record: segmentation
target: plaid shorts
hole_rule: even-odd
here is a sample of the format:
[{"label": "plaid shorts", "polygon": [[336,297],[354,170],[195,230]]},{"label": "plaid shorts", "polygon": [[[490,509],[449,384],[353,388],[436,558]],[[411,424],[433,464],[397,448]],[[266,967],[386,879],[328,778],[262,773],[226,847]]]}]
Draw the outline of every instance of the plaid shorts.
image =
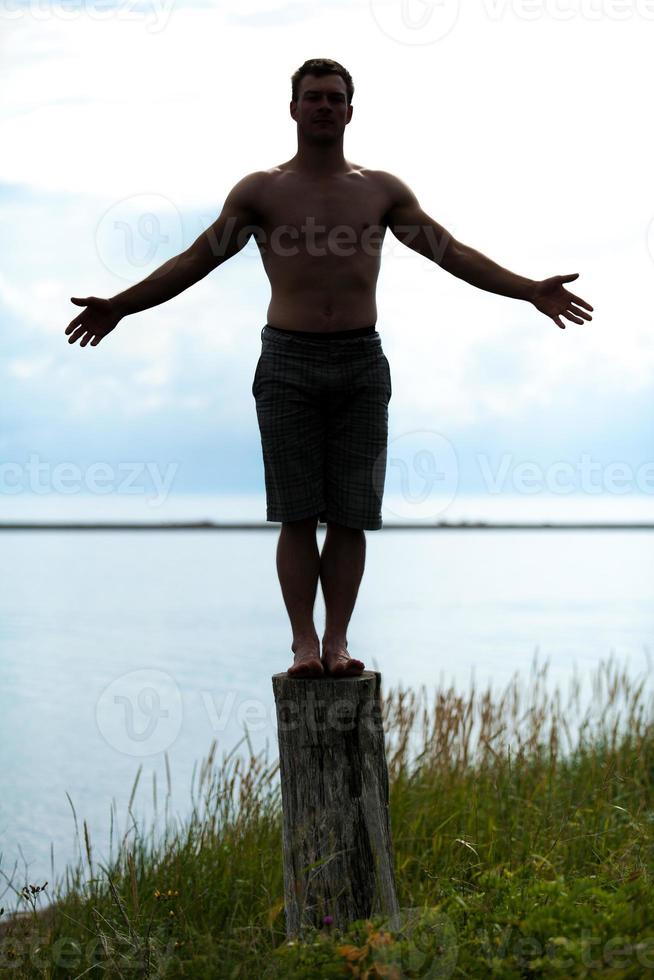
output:
[{"label": "plaid shorts", "polygon": [[252,386],[262,443],[268,522],[287,522],[317,515],[320,522],[332,521],[354,528],[376,530],[382,527],[381,508],[386,470],[388,407],[392,392],[390,368],[377,331],[352,336],[308,335],[277,330],[267,325],[261,330],[262,351],[258,361]]}]

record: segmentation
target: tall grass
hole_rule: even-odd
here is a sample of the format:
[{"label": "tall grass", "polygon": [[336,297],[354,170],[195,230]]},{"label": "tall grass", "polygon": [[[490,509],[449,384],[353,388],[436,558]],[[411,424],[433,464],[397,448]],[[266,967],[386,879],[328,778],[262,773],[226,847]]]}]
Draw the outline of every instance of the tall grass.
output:
[{"label": "tall grass", "polygon": [[[394,947],[382,922],[357,923],[344,935],[327,926],[309,943],[286,944],[281,855],[281,805],[276,760],[270,764],[266,753],[238,755],[235,749],[218,764],[215,741],[192,784],[190,816],[175,822],[166,813],[163,832],[144,834],[135,821],[116,847],[106,865],[97,863],[85,821],[81,836],[73,806],[80,858],[61,881],[40,892],[38,883],[27,883],[26,914],[5,923],[0,934],[0,977],[147,977],[502,976],[644,976],[654,969],[654,698],[645,691],[649,673],[635,681],[611,659],[602,661],[591,679],[592,693],[583,712],[581,680],[574,679],[566,701],[547,687],[547,664],[538,669],[535,658],[526,688],[517,673],[498,698],[488,689],[461,696],[454,690],[389,690],[382,704],[390,782],[390,808],[399,901],[404,909],[428,909],[439,917],[441,959],[431,959],[416,973],[405,947]],[[404,935],[415,954],[420,945],[417,936]],[[128,809],[130,814],[140,774],[138,770]],[[615,942],[624,950],[616,967]],[[172,792],[169,767],[166,803]]]}]

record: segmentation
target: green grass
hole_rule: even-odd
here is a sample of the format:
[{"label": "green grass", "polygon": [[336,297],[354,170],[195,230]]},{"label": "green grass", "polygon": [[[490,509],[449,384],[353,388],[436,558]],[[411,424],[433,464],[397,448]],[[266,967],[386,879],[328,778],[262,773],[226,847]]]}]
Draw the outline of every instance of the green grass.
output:
[{"label": "green grass", "polygon": [[516,676],[496,700],[489,690],[461,695],[452,690],[389,691],[383,703],[398,894],[404,917],[393,929],[378,916],[338,934],[330,924],[294,943],[287,943],[284,928],[280,804],[276,760],[232,754],[217,765],[214,744],[201,769],[190,817],[158,838],[135,827],[109,866],[97,866],[84,822],[84,856],[57,886],[30,883],[23,902],[29,914],[0,925],[0,977],[87,978],[101,977],[284,978],[363,977],[654,977],[654,716],[644,677],[636,682],[610,660],[593,674],[591,708],[581,716],[578,679],[564,704],[558,690],[551,697],[544,688],[547,669],[534,666],[526,690]]}]

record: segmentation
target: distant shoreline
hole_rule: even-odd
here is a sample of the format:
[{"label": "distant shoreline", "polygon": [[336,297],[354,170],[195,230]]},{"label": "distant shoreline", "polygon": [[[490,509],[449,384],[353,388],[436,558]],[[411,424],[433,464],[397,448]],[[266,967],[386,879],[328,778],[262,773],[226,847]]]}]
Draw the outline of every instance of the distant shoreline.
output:
[{"label": "distant shoreline", "polygon": [[[0,522],[0,531],[93,531],[100,530],[123,531],[185,531],[278,530],[281,525],[277,522],[231,522],[194,521],[188,522],[6,522]],[[587,530],[654,530],[654,522],[636,522],[632,523],[618,522],[507,522],[461,521],[457,522],[413,523],[385,523],[381,530]]]}]

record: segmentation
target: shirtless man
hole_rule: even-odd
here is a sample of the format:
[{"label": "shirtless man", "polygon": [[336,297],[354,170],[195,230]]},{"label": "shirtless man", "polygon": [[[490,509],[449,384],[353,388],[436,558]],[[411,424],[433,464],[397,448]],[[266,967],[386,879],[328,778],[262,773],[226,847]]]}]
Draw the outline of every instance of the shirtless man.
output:
[{"label": "shirtless man", "polygon": [[[365,530],[381,528],[381,497],[386,456],[387,408],[391,393],[390,371],[377,330],[376,286],[385,231],[389,228],[400,241],[450,273],[481,289],[530,302],[563,329],[561,315],[578,324],[591,320],[589,304],[563,287],[579,274],[536,281],[513,274],[458,240],[421,209],[413,192],[393,174],[349,162],[343,155],[344,130],[352,117],[353,83],[346,68],[328,59],[312,59],[293,74],[290,113],[297,126],[297,153],[285,163],[247,175],[232,188],[216,221],[184,252],[168,261],[147,278],[110,299],[72,298],[73,303],[86,307],[66,328],[70,343],[98,345],[123,317],[168,301],[236,254],[254,234],[272,291],[252,392],[256,400],[265,469],[268,520],[281,522],[276,559],[282,593],[292,627],[294,662],[287,672],[296,677],[358,675],[365,665],[348,654],[346,634],[365,565]],[[326,618],[321,650],[312,614],[319,579],[324,593]],[[317,549],[316,528],[319,519],[328,525],[322,552]]]}]

